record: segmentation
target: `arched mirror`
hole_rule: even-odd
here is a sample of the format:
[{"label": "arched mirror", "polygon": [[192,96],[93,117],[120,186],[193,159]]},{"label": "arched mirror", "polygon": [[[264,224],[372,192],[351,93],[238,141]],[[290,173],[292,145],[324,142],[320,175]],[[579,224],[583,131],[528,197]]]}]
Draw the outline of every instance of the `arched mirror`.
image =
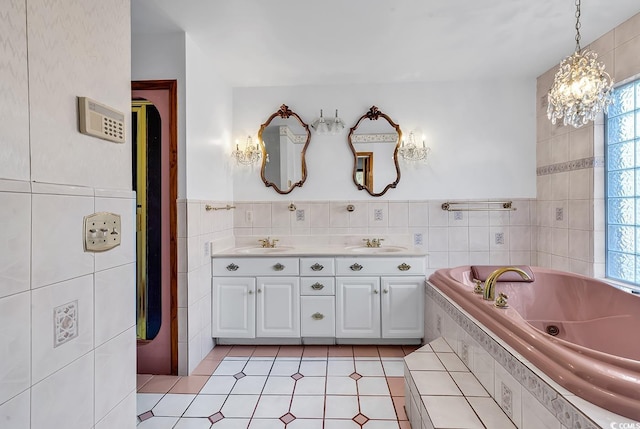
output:
[{"label": "arched mirror", "polygon": [[261,172],[261,177],[266,187],[273,187],[279,194],[288,194],[296,187],[301,187],[306,179],[306,170],[305,153],[310,140],[310,133],[308,125],[295,113],[283,104],[278,111],[272,114],[260,128],[258,138],[261,144],[263,153]]},{"label": "arched mirror", "polygon": [[376,106],[372,106],[366,114],[362,116],[350,130],[348,137],[349,144],[354,157],[353,181],[360,191],[364,189],[372,196],[383,196],[389,188],[395,188],[400,179],[400,171],[397,156],[398,144],[401,140],[402,134],[399,126],[387,115],[379,110]]}]

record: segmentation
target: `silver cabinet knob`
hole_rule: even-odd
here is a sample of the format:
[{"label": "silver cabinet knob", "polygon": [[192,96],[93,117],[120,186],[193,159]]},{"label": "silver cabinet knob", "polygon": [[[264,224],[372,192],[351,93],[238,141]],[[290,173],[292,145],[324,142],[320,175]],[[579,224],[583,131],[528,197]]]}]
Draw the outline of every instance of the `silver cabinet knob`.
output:
[{"label": "silver cabinet knob", "polygon": [[319,271],[323,270],[324,266],[320,264],[316,263],[310,266],[311,270],[315,271]]},{"label": "silver cabinet knob", "polygon": [[260,289],[257,290],[258,293],[262,293],[262,290]]},{"label": "silver cabinet knob", "polygon": [[362,270],[363,266],[357,263],[355,263],[351,265],[350,268],[352,271],[358,271]]},{"label": "silver cabinet knob", "polygon": [[253,294],[253,290],[249,290],[248,293],[248,294],[252,295],[250,294]]},{"label": "silver cabinet knob", "polygon": [[383,291],[386,295],[388,293],[388,289],[383,289]]},{"label": "silver cabinet knob", "polygon": [[373,292],[374,294],[378,294],[379,293],[377,289],[374,289]]},{"label": "silver cabinet knob", "polygon": [[317,312],[310,316],[315,320],[320,320],[324,319],[325,316],[321,313]]},{"label": "silver cabinet knob", "polygon": [[237,271],[239,267],[239,266],[233,263],[232,263],[225,267],[229,271]]},{"label": "silver cabinet knob", "polygon": [[314,290],[322,290],[324,287],[324,285],[318,282],[310,286]]},{"label": "silver cabinet knob", "polygon": [[280,263],[278,263],[274,265],[273,268],[275,271],[280,271],[284,270],[285,266]]}]

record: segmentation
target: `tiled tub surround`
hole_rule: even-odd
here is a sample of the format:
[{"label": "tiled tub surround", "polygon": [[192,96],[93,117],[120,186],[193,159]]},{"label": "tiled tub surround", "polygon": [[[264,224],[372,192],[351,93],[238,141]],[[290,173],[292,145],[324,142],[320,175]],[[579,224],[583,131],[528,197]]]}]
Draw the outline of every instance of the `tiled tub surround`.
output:
[{"label": "tiled tub surround", "polygon": [[427,281],[426,304],[425,339],[427,341],[443,336],[460,358],[511,419],[518,428],[555,429],[581,429],[623,427],[619,424],[637,424],[631,419],[613,414],[578,397],[556,383],[470,315],[457,304]]},{"label": "tiled tub surround", "polygon": [[500,408],[464,363],[460,360],[446,341],[440,337],[405,357],[404,366],[405,405],[406,413],[413,429],[445,429],[452,428],[479,429],[483,428],[496,429],[516,429],[507,414]]}]

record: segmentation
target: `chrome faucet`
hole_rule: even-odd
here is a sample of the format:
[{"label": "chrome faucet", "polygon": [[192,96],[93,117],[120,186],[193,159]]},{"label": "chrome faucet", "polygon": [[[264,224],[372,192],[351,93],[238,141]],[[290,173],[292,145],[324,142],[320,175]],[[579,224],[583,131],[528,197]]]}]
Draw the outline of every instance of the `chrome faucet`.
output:
[{"label": "chrome faucet", "polygon": [[259,239],[258,242],[260,242],[262,248],[274,248],[276,247],[276,243],[280,240],[276,239],[271,240],[270,237],[265,238],[267,239]]},{"label": "chrome faucet", "polygon": [[372,239],[363,239],[363,240],[365,243],[366,247],[373,248],[377,248],[381,247],[381,242],[385,240],[384,239],[374,238]]},{"label": "chrome faucet", "polygon": [[532,280],[527,273],[521,269],[514,267],[505,267],[494,270],[486,279],[483,294],[483,299],[493,301],[495,297],[495,284],[500,276],[505,273],[511,271],[520,274],[523,280]]}]

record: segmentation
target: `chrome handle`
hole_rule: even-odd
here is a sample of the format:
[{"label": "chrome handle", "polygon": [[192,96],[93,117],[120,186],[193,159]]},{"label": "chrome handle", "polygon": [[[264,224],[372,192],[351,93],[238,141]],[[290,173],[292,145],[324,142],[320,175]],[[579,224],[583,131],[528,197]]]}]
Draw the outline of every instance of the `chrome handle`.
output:
[{"label": "chrome handle", "polygon": [[248,293],[248,294],[252,295],[250,294],[253,294],[253,290],[249,290]]},{"label": "chrome handle", "polygon": [[388,293],[388,289],[383,289],[383,291],[386,295]]},{"label": "chrome handle", "polygon": [[411,267],[411,266],[405,263],[403,263],[399,265],[398,268],[400,271],[407,271],[412,268]]},{"label": "chrome handle", "polygon": [[310,286],[314,290],[322,290],[324,287],[324,285],[318,282]]},{"label": "chrome handle", "polygon": [[374,294],[378,294],[379,293],[377,289],[374,289],[373,292]]},{"label": "chrome handle", "polygon": [[239,266],[233,263],[232,263],[225,267],[229,271],[237,271],[239,267]]},{"label": "chrome handle", "polygon": [[320,320],[324,319],[325,316],[322,314],[318,312],[315,312],[311,317],[315,320]]},{"label": "chrome handle", "polygon": [[353,271],[358,271],[362,270],[363,266],[357,263],[355,263],[349,267]]},{"label": "chrome handle", "polygon": [[319,271],[323,270],[324,266],[320,264],[316,263],[309,268],[314,271]]},{"label": "chrome handle", "polygon": [[275,271],[281,271],[286,267],[280,263],[278,263],[274,265],[273,268]]}]

